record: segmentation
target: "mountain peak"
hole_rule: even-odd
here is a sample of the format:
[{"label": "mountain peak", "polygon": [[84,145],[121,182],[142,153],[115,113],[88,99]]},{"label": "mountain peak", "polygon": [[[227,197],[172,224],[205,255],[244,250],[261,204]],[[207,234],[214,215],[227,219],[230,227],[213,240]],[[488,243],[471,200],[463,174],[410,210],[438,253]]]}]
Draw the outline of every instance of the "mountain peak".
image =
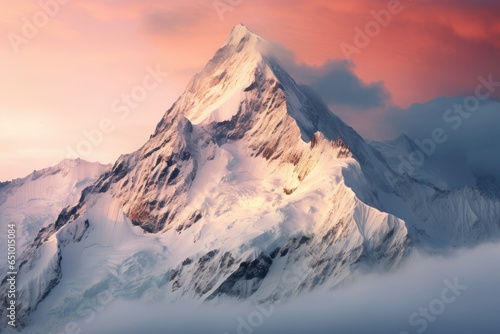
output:
[{"label": "mountain peak", "polygon": [[235,34],[247,33],[251,33],[251,32],[247,26],[240,22],[239,24],[235,25],[230,33],[230,35]]},{"label": "mountain peak", "polygon": [[239,25],[234,26],[229,35],[225,45],[233,44],[236,43],[240,43],[243,39],[246,40],[250,40],[251,38],[256,39],[262,39],[257,35],[248,29],[248,27],[241,23],[237,24]]},{"label": "mountain peak", "polygon": [[[261,52],[262,46],[266,41],[252,32],[244,24],[238,24],[233,28],[226,41],[201,71],[196,74],[188,84],[184,93],[175,104],[174,114],[184,116],[195,125],[205,121],[228,121],[238,110],[238,104],[240,100],[240,94],[255,81],[256,74],[261,73],[262,75],[273,76],[270,70],[265,63],[263,54]],[[157,134],[165,130],[171,116],[167,112],[155,133]]]},{"label": "mountain peak", "polygon": [[[323,132],[328,139],[335,140],[340,136],[351,148],[361,145],[363,141],[359,135],[334,115],[310,93],[296,83],[293,79],[279,64],[278,60],[268,56],[267,50],[270,45],[267,41],[251,31],[244,25],[240,23],[233,28],[224,44],[215,54],[202,70],[193,77],[182,96],[178,99],[170,111],[166,113],[155,132],[155,136],[161,133],[165,133],[172,124],[172,115],[185,117],[194,125],[205,123],[219,123],[231,121],[240,111],[240,107],[249,101],[247,99],[254,97],[275,102],[279,99],[284,105],[283,114],[273,113],[270,117],[280,118],[286,114],[293,119],[300,132],[300,136],[304,141],[308,142],[313,134],[318,131]],[[265,87],[269,88],[266,92]]]},{"label": "mountain peak", "polygon": [[259,55],[264,48],[262,47],[268,42],[258,35],[253,32],[246,26],[241,23],[233,27],[226,40],[222,47],[222,48],[226,48],[231,49],[237,53],[259,53]]}]

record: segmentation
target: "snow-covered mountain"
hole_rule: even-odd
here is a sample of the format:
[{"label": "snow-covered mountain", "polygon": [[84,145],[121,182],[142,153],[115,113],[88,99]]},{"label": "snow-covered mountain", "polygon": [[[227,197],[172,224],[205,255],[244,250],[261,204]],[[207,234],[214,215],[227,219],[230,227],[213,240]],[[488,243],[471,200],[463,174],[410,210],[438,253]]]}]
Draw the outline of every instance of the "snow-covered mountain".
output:
[{"label": "snow-covered mountain", "polygon": [[371,270],[388,270],[399,264],[414,246],[439,247],[473,245],[500,235],[500,203],[470,189],[448,192],[421,180],[395,173],[381,153],[363,140],[355,131],[332,113],[309,88],[297,84],[266,51],[268,43],[239,24],[203,70],[193,78],[182,95],[166,113],[149,141],[136,152],[120,157],[113,167],[85,190],[77,204],[62,210],[54,223],[41,230],[22,256],[18,285],[20,305],[18,316],[28,326],[33,316],[46,322],[41,332],[60,327],[67,321],[88,315],[84,310],[98,307],[103,291],[111,300],[145,298],[175,301],[186,299],[209,302],[227,298],[243,299],[258,303],[289,299],[312,289],[330,289],[350,280],[359,273]]},{"label": "snow-covered mountain", "polygon": [[[416,140],[411,138],[407,134],[403,134],[394,140],[379,142],[370,142],[384,157],[394,171],[399,174],[408,174],[412,177],[421,182],[434,185],[443,190],[451,191],[463,188],[466,186],[480,190],[485,195],[494,198],[500,199],[500,177],[498,173],[485,172],[473,167],[466,161],[453,159],[453,151],[451,154],[446,151],[447,147],[439,148],[434,152],[430,156],[426,155],[418,145]],[[453,142],[456,150],[467,150]],[[460,186],[461,182],[466,184]]]},{"label": "snow-covered mountain", "polygon": [[394,185],[395,193],[400,197],[394,204],[392,195],[388,197],[382,193],[383,208],[403,219],[410,231],[411,239],[421,246],[441,249],[449,247],[474,246],[483,242],[498,240],[500,224],[500,183],[496,176],[488,174],[477,175],[472,171],[459,172],[463,177],[472,179],[471,185],[460,187],[453,186],[454,182],[449,180],[454,171],[450,171],[448,164],[439,163],[446,160],[446,156],[439,152],[433,154],[432,159],[424,159],[422,164],[417,158],[419,153],[424,158],[424,153],[414,140],[404,134],[394,140],[385,142],[371,142],[372,146],[380,152],[398,176],[394,178],[387,174],[388,181]]},{"label": "snow-covered mountain", "polygon": [[[5,226],[11,223],[16,224],[17,228],[16,240],[18,253],[21,254],[25,247],[32,243],[39,230],[54,222],[61,210],[67,206],[76,204],[83,189],[94,183],[104,172],[111,168],[111,166],[87,162],[80,159],[75,160],[65,160],[55,166],[34,172],[23,178],[1,183],[0,184],[0,225]],[[5,245],[6,230],[1,230],[0,235],[0,248]]]},{"label": "snow-covered mountain", "polygon": [[449,189],[448,185],[432,167],[428,166],[428,161],[418,164],[410,162],[410,155],[414,152],[421,152],[421,150],[411,138],[405,134],[401,134],[397,139],[381,142],[374,141],[369,143],[382,154],[390,166],[392,170],[401,175],[406,173],[416,180],[420,182],[434,185],[441,189]]},{"label": "snow-covered mountain", "polygon": [[[390,108],[386,111],[393,121],[387,123],[396,125],[399,131],[405,133],[394,140],[382,142],[369,142],[382,153],[393,169],[401,174],[409,172],[413,177],[424,182],[432,181],[442,189],[451,191],[466,187],[480,187],[500,199],[500,193],[498,186],[500,178],[500,156],[498,152],[500,137],[496,125],[500,123],[500,102],[493,99],[486,99],[479,104],[476,111],[468,118],[466,113],[464,118],[449,118],[449,107],[459,108],[468,97],[462,96],[456,97],[439,97],[423,103],[416,103],[406,109]],[[392,126],[388,125],[385,131],[389,131]],[[490,185],[496,186],[496,193]],[[442,136],[435,137],[435,133]],[[489,184],[486,188],[485,180]]]}]

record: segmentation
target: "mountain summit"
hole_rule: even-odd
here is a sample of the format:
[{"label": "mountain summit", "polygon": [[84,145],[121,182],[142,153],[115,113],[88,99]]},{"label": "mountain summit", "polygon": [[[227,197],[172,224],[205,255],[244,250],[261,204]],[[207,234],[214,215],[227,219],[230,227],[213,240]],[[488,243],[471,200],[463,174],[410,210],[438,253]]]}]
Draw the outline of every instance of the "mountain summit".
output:
[{"label": "mountain summit", "polygon": [[[220,298],[237,298],[259,303],[288,299],[313,289],[332,288],[367,270],[387,270],[399,264],[414,246],[471,245],[499,235],[500,203],[482,198],[469,189],[458,193],[447,193],[407,176],[396,176],[380,153],[362,139],[355,131],[336,116],[307,88],[296,83],[275,59],[265,53],[265,41],[239,24],[202,71],[195,75],[184,92],[163,117],[150,140],[136,152],[120,157],[113,167],[83,192],[78,204],[63,209],[54,223],[40,231],[34,241],[24,252],[19,277],[20,318],[29,323],[29,315],[36,310],[38,319],[47,319],[47,326],[54,328],[64,323],[65,316],[82,305],[96,306],[96,295],[105,290],[113,299],[155,296],[171,301],[187,299],[215,302]],[[36,308],[43,300],[44,308]]]}]

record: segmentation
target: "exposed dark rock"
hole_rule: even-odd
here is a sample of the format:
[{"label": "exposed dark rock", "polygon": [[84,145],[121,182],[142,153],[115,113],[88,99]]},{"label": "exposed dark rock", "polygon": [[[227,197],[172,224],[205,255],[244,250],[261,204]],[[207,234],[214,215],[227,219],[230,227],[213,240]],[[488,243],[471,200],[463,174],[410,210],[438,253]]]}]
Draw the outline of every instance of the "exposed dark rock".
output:
[{"label": "exposed dark rock", "polygon": [[201,267],[211,260],[218,252],[218,250],[213,250],[202,256],[198,261],[198,265]]},{"label": "exposed dark rock", "polygon": [[228,268],[232,266],[234,264],[235,260],[230,252],[225,252],[221,259],[220,268]]},{"label": "exposed dark rock", "polygon": [[282,249],[280,255],[280,257],[284,257],[288,252],[289,250],[288,246],[287,248]]},{"label": "exposed dark rock", "polygon": [[163,160],[163,156],[161,155],[160,154],[157,158],[157,159],[153,168],[153,169],[157,167]]},{"label": "exposed dark rock", "polygon": [[246,42],[249,40],[249,36],[247,35],[243,37],[242,38],[238,44],[238,46],[236,48],[236,52],[238,53],[242,51],[244,47]]},{"label": "exposed dark rock", "polygon": [[311,239],[310,237],[302,236],[299,240],[298,244],[296,248],[297,248],[301,247],[299,246],[305,243],[308,243]]},{"label": "exposed dark rock", "polygon": [[56,230],[58,230],[63,226],[72,218],[74,219],[77,212],[78,207],[76,206],[70,208],[68,207],[63,209],[59,215],[54,225]]},{"label": "exposed dark rock", "polygon": [[153,154],[154,153],[161,149],[161,146],[159,146],[154,148],[148,152],[145,153],[141,158],[141,160],[143,160],[147,158]]},{"label": "exposed dark rock", "polygon": [[170,272],[169,281],[172,281],[178,276],[179,272],[178,270],[172,269]]},{"label": "exposed dark rock", "polygon": [[179,175],[180,171],[178,168],[175,168],[170,175],[169,180],[168,178],[167,184],[169,185],[173,184],[178,175]]},{"label": "exposed dark rock", "polygon": [[[87,231],[90,226],[90,224],[88,220],[85,220],[83,226],[84,226],[82,231],[77,231],[75,234],[75,240],[76,242],[80,242],[83,238],[85,236],[85,232]],[[81,234],[78,236],[76,235]]]},{"label": "exposed dark rock", "polygon": [[164,179],[168,175],[170,167],[169,165],[168,167],[168,163],[167,165],[161,172],[158,177],[160,181],[161,180]]},{"label": "exposed dark rock", "polygon": [[[261,281],[265,278],[268,273],[269,269],[273,262],[271,258],[265,255],[261,254],[257,259],[240,263],[239,268],[228,277],[206,300],[210,300],[221,295],[225,295],[242,299],[250,296],[259,288]],[[248,289],[244,291],[237,287],[237,282],[248,281],[245,285]]]},{"label": "exposed dark rock", "polygon": [[182,161],[186,161],[190,159],[191,157],[191,155],[189,151],[185,150],[184,151],[180,153],[180,158]]},{"label": "exposed dark rock", "polygon": [[227,71],[223,71],[222,73],[215,77],[211,80],[211,86],[215,86],[219,84],[225,77],[227,73],[225,72]]},{"label": "exposed dark rock", "polygon": [[280,250],[280,249],[278,246],[277,248],[273,250],[270,254],[271,259],[275,259],[275,258],[278,254]]},{"label": "exposed dark rock", "polygon": [[251,83],[249,87],[248,85],[248,87],[244,89],[244,92],[248,92],[253,90],[257,88],[258,86],[256,82],[255,81]]}]

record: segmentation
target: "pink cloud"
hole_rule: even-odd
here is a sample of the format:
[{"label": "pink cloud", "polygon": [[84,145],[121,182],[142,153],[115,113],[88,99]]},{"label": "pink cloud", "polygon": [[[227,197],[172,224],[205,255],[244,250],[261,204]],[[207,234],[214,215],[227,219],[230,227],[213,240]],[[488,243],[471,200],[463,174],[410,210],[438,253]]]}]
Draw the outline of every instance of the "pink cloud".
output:
[{"label": "pink cloud", "polygon": [[[52,164],[63,158],[65,153],[60,143],[77,141],[82,127],[92,126],[109,108],[110,101],[137,81],[143,74],[145,66],[159,64],[173,75],[167,86],[140,110],[142,124],[151,124],[151,130],[163,112],[182,90],[190,76],[204,65],[222,43],[233,26],[241,21],[266,39],[278,42],[295,54],[297,62],[320,67],[329,60],[343,57],[339,44],[343,42],[352,43],[355,26],[362,27],[373,18],[370,12],[387,8],[387,0],[326,1],[276,0],[243,0],[219,16],[211,0],[176,1],[172,0],[118,1],[89,0],[68,2],[17,55],[13,52],[7,38],[3,38],[0,87],[0,114],[22,118],[38,112],[53,127],[55,140],[44,139],[47,160],[38,155],[36,166]],[[477,1],[467,0],[413,1],[401,0],[404,8],[359,55],[354,56],[355,72],[365,83],[383,81],[394,103],[404,106],[445,95],[471,94],[479,76],[493,73],[495,78],[500,78],[498,63],[500,43],[500,7],[495,1],[481,0]],[[31,18],[40,8],[36,2],[9,0],[0,17],[0,31],[4,37],[10,32],[20,33],[23,17]],[[110,163],[118,154],[136,149],[148,134],[138,134],[135,140],[120,138],[120,128],[92,158]],[[29,143],[19,142],[2,156],[2,161],[20,161]],[[31,169],[22,172],[17,168],[11,168],[10,176],[20,176]],[[132,129],[137,119],[132,118],[122,126]]]}]

